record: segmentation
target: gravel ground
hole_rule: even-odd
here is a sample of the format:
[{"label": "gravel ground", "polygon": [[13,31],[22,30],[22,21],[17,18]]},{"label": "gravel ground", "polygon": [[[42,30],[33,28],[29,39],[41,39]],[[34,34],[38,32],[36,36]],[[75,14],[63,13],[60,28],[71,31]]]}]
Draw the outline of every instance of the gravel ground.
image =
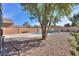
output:
[{"label": "gravel ground", "polygon": [[[6,55],[11,55],[9,56],[13,55],[13,56],[17,55],[20,56],[18,55],[23,56],[70,56],[71,55],[69,49],[68,38],[70,37],[69,33],[65,32],[60,33],[62,32],[58,33],[56,33],[48,35],[47,39],[46,40],[42,40],[38,39],[38,40],[35,38],[30,38],[29,40],[19,41],[16,40],[16,41],[5,42],[5,51]],[[24,38],[22,39],[26,39],[28,38]],[[17,37],[16,39],[18,39]]]}]

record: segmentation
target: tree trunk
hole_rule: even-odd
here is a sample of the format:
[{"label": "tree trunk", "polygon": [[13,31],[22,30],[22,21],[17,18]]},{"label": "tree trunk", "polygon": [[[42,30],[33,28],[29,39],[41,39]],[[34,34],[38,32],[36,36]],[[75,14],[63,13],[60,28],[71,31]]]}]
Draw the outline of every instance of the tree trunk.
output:
[{"label": "tree trunk", "polygon": [[42,38],[44,41],[47,37],[47,32],[43,32]]},{"label": "tree trunk", "polygon": [[43,25],[41,26],[42,34],[42,40],[45,40],[47,37],[47,31],[45,26]]}]

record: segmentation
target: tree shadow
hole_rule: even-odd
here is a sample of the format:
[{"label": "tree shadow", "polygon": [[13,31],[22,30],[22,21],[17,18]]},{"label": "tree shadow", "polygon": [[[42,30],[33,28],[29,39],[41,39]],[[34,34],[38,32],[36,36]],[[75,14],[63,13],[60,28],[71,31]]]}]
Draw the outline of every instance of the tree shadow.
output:
[{"label": "tree shadow", "polygon": [[[25,53],[27,51],[36,47],[43,47],[41,46],[45,45],[45,42],[44,44],[42,39],[28,39],[30,40],[25,40],[21,41],[17,40],[6,42],[5,42],[4,46],[5,44],[5,55],[8,56],[16,55],[20,56],[22,54],[20,53]],[[24,38],[23,37],[23,39],[24,39]]]}]

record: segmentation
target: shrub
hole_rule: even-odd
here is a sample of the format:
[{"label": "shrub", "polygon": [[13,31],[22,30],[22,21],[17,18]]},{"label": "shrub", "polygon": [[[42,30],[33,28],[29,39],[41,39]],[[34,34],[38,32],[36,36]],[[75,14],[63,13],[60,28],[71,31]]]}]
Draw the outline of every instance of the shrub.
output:
[{"label": "shrub", "polygon": [[72,55],[79,55],[79,33],[71,33],[72,39],[71,37],[68,41],[70,42],[70,51]]}]

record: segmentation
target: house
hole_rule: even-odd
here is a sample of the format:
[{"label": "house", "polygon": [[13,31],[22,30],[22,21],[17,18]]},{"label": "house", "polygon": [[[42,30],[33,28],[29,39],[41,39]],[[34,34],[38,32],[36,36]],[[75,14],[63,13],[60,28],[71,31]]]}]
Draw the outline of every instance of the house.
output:
[{"label": "house", "polygon": [[4,36],[6,34],[13,34],[22,33],[33,32],[37,32],[37,28],[33,28],[29,27],[28,29],[28,27],[23,25],[23,26],[18,25],[14,25],[13,21],[9,19],[3,18],[3,19],[2,23],[3,21],[2,26]]},{"label": "house", "polygon": [[52,27],[50,28],[61,32],[78,32],[79,30],[79,28],[74,26],[75,27],[67,27],[57,26],[53,27],[55,26]]},{"label": "house", "polygon": [[3,18],[3,22],[2,20],[3,24],[2,22],[2,27],[8,27],[13,25],[13,21],[9,19]]},{"label": "house", "polygon": [[3,31],[3,34],[9,34],[20,33],[26,30],[27,32],[28,30],[28,29],[22,26],[16,26],[14,25],[12,20],[4,18],[3,19],[2,27]]}]

